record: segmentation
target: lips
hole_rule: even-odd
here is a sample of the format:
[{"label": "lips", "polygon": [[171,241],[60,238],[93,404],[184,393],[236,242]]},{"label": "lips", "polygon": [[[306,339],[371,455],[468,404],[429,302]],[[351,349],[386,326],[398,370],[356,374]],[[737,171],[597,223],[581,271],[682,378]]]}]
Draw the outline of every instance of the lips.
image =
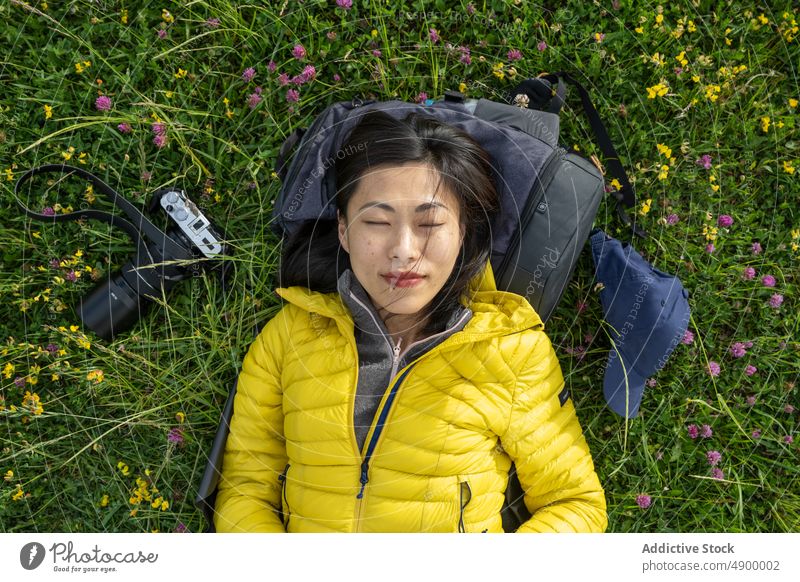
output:
[{"label": "lips", "polygon": [[391,272],[381,276],[392,286],[400,286],[402,287],[414,285],[420,282],[425,276],[415,272]]}]

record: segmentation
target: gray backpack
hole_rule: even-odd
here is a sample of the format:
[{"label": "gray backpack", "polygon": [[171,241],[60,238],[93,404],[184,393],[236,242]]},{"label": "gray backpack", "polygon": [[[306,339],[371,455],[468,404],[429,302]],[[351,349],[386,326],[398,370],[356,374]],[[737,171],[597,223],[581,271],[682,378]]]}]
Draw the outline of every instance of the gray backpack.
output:
[{"label": "gray backpack", "polygon": [[[278,236],[292,235],[305,221],[336,220],[334,172],[325,171],[333,165],[345,139],[364,113],[377,109],[399,119],[412,112],[420,112],[460,128],[470,134],[492,156],[494,176],[502,207],[492,227],[492,253],[490,259],[498,289],[517,293],[527,299],[544,321],[549,318],[564,292],[584,246],[605,191],[604,179],[597,163],[559,145],[559,114],[565,101],[566,82],[574,85],[580,93],[582,104],[611,174],[623,187],[613,192],[619,217],[640,236],[645,236],[622,207],[632,208],[636,202],[634,191],[604,126],[585,89],[566,72],[524,80],[507,95],[508,104],[485,99],[466,99],[460,92],[446,91],[443,100],[416,104],[399,101],[352,100],[334,103],[323,109],[308,129],[298,128],[285,140],[274,166],[283,184],[273,210],[272,227]],[[226,406],[197,500],[212,525],[214,495],[232,411],[233,388]],[[523,499],[523,491],[512,464],[502,515],[504,532],[513,532],[530,517]],[[562,406],[569,396],[565,388],[560,397]]]}]

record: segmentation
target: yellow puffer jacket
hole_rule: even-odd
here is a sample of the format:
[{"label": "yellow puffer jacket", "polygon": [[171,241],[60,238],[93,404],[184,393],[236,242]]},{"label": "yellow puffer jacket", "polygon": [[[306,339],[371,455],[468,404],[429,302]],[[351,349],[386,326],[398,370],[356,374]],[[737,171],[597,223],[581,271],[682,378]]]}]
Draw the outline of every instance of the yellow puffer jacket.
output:
[{"label": "yellow puffer jacket", "polygon": [[472,281],[473,301],[461,298],[474,314],[465,327],[399,371],[386,390],[361,452],[357,447],[352,420],[358,365],[352,316],[337,293],[321,294],[302,287],[278,288],[277,292],[288,304],[267,324],[251,346],[243,362],[217,496],[215,525],[218,532],[503,532],[500,514],[510,466],[514,460],[531,517],[517,532],[603,532],[607,525],[605,498],[570,398],[562,406],[558,397],[564,385],[561,369],[540,318],[522,296],[497,290],[489,262],[483,274]]}]

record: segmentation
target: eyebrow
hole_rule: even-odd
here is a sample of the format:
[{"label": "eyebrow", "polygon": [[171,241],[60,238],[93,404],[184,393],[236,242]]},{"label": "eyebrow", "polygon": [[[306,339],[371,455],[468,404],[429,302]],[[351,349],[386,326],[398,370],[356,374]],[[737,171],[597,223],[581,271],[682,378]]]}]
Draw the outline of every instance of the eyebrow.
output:
[{"label": "eyebrow", "polygon": [[[358,213],[368,208],[374,207],[385,210],[389,212],[395,212],[395,209],[390,205],[384,202],[370,202],[363,205],[358,211]],[[432,202],[428,203],[424,203],[416,207],[415,212],[420,213],[435,207],[440,207],[448,210],[447,206],[438,202]]]}]

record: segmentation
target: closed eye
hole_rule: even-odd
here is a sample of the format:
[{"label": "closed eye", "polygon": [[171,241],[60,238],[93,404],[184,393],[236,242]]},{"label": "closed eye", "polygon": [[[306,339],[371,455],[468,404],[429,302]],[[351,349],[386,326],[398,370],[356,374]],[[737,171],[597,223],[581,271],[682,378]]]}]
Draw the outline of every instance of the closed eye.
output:
[{"label": "closed eye", "polygon": [[365,220],[365,224],[376,225],[387,225],[390,223],[384,222],[366,221]]}]

